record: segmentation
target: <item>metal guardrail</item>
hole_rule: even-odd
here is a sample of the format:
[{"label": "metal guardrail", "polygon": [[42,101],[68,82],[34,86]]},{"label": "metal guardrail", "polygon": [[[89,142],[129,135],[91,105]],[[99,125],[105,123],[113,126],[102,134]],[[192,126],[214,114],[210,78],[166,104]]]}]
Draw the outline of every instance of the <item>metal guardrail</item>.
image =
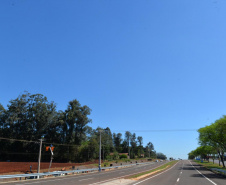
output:
[{"label": "metal guardrail", "polygon": [[225,176],[226,174],[226,170],[215,168],[211,168],[212,171],[216,171],[224,174]]},{"label": "metal guardrail", "polygon": [[[89,172],[98,171],[99,169],[100,168],[92,168],[90,169],[73,170],[67,171],[58,171],[42,173],[23,174],[7,175],[0,175],[0,179],[4,179],[17,178],[35,178],[39,177],[41,178],[45,176],[59,176],[71,174],[80,173],[85,173]],[[154,164],[149,162],[148,162],[146,163],[138,163],[126,165],[115,166],[109,167],[105,167],[101,168],[101,170],[111,169],[116,168],[122,168],[136,165],[147,164]]]}]

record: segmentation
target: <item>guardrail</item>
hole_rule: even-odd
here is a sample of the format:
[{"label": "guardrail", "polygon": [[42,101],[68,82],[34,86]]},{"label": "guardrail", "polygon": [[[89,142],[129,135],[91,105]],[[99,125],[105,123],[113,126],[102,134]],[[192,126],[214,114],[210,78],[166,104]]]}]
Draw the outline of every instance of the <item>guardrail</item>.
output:
[{"label": "guardrail", "polygon": [[[6,175],[0,175],[0,179],[1,179],[20,178],[21,181],[21,178],[31,179],[39,178],[43,178],[45,176],[59,176],[71,174],[80,173],[86,173],[95,171],[99,171],[99,168],[92,168],[90,169],[73,170],[67,171],[58,171],[50,172],[40,173],[24,174]],[[100,169],[102,170],[117,168],[122,168],[136,165],[147,164],[153,164],[149,162],[145,163],[138,163],[126,165],[115,166],[109,167],[104,167]]]},{"label": "guardrail", "polygon": [[226,175],[226,170],[215,168],[211,168],[212,171],[214,171],[222,173],[225,175]]}]

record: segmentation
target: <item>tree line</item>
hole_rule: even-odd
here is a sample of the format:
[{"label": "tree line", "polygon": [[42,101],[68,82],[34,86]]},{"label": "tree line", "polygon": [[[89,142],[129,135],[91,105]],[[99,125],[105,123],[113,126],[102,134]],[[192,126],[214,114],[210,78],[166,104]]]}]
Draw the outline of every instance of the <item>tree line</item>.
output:
[{"label": "tree line", "polygon": [[226,147],[226,116],[224,115],[223,117],[215,121],[215,122],[208,126],[203,127],[198,130],[199,134],[199,142],[200,146],[195,149],[188,154],[189,159],[194,159],[194,158],[199,156],[203,159],[205,159],[209,160],[209,158],[212,158],[214,163],[214,159],[217,158],[219,159],[219,166],[221,161],[223,165],[224,168],[225,166],[224,161],[225,157]]},{"label": "tree line", "polygon": [[[10,101],[5,109],[0,103],[0,160],[3,161],[7,160],[14,161],[37,161],[39,148],[39,139],[43,137],[42,157],[42,161],[48,161],[50,157],[50,152],[45,151],[45,147],[52,144],[54,147],[54,162],[79,162],[90,161],[99,158],[99,139],[101,134],[102,153],[103,159],[116,159],[119,157],[118,153],[129,153],[130,158],[143,157],[156,157],[156,153],[154,150],[154,145],[150,142],[145,146],[143,146],[143,140],[142,136],[136,136],[136,134],[126,131],[124,136],[120,133],[112,133],[109,127],[103,128],[99,127],[95,129],[89,126],[92,121],[89,117],[91,113],[91,109],[86,105],[81,105],[78,100],[75,99],[69,102],[66,111],[61,110],[57,111],[55,102],[49,102],[45,96],[41,94],[31,94],[25,91],[25,93]],[[159,156],[164,156],[166,159],[166,155],[160,153]]]}]

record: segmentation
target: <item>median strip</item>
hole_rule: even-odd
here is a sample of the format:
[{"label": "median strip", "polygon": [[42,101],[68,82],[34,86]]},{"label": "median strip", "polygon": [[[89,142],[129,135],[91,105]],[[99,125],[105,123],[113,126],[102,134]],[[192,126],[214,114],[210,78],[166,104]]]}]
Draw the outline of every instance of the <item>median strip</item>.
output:
[{"label": "median strip", "polygon": [[139,173],[128,177],[126,178],[134,180],[138,180],[140,179],[151,175],[162,171],[165,170],[170,167],[174,165],[177,161],[172,161],[159,167],[145,172]]}]

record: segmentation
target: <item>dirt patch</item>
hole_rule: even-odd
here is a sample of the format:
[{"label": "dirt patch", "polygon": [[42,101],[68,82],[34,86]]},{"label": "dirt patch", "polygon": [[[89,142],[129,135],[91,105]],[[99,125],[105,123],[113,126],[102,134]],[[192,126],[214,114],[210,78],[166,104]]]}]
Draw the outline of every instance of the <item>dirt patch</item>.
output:
[{"label": "dirt patch", "polygon": [[[0,162],[0,174],[6,174],[14,173],[12,174],[19,173],[26,173],[30,171],[30,167],[32,164],[32,172],[35,173],[37,172],[38,164],[37,162]],[[91,168],[89,167],[95,168],[96,166],[92,165],[99,162],[97,161],[93,161],[95,162],[76,163],[52,163],[51,170],[49,171],[64,170],[72,169],[72,166],[75,166],[75,169],[79,168],[79,166],[83,166],[83,168]],[[48,162],[41,162],[40,171],[42,172],[47,170],[48,172],[49,164]]]}]

